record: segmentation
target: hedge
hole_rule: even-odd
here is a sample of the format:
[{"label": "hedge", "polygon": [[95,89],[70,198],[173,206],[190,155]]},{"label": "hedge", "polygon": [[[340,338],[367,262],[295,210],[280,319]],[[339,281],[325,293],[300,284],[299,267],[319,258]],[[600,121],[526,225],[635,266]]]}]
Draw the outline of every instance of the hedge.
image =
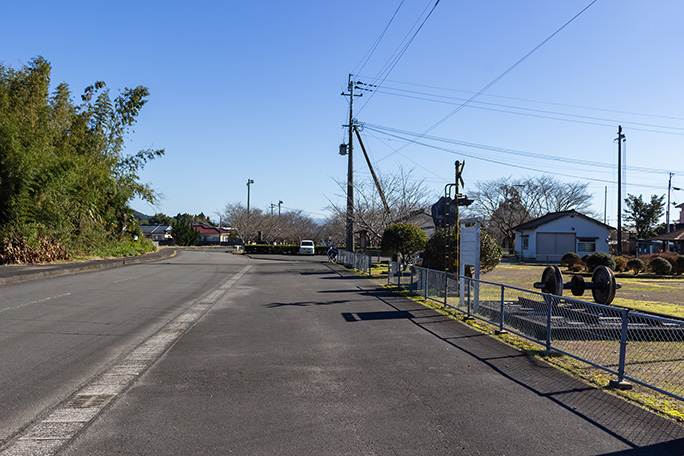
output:
[{"label": "hedge", "polygon": [[[279,245],[257,244],[249,244],[244,246],[244,254],[272,254],[276,255],[280,254],[285,255],[294,255],[299,254],[300,245]],[[325,255],[328,249],[326,246],[315,246],[315,255]]]}]

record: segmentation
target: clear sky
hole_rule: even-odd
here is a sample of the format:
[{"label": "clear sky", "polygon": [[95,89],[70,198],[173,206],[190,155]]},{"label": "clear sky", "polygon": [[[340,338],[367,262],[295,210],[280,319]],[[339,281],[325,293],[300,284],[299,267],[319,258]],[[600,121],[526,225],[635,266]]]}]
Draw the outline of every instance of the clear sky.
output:
[{"label": "clear sky", "polygon": [[[269,210],[271,204],[283,200],[283,210],[301,209],[315,218],[325,218],[330,201],[343,202],[344,195],[336,182],[346,180],[346,158],[338,155],[338,146],[344,139],[349,103],[344,96],[349,72],[359,81],[380,86],[373,95],[368,92],[355,101],[356,119],[367,126],[362,133],[377,172],[386,173],[409,168],[433,190],[435,202],[453,179],[455,160],[465,160],[465,192],[474,190],[476,181],[550,173],[560,180],[588,182],[595,212],[603,217],[606,188],[608,220],[615,227],[617,214],[617,128],[620,123],[626,136],[626,193],[666,195],[669,172],[674,172],[673,186],[684,187],[684,113],[683,2],[679,0],[599,0],[510,71],[505,72],[590,4],[592,0],[441,0],[432,11],[436,0],[262,1],[40,1],[26,0],[4,4],[0,61],[17,68],[40,54],[53,65],[52,83],[68,82],[76,99],[89,84],[102,79],[115,95],[121,88],[145,85],[152,93],[126,146],[131,154],[142,148],[166,148],[165,157],[149,163],[140,177],[164,195],[156,209],[136,200],[132,206],[143,213],[204,213],[213,217],[228,203],[247,202],[247,179],[253,179],[250,206]],[[369,174],[358,147],[355,155],[356,179],[367,179]],[[672,191],[673,202],[684,203],[684,191]],[[458,106],[487,87],[465,107]],[[410,136],[428,131],[431,138]]]}]

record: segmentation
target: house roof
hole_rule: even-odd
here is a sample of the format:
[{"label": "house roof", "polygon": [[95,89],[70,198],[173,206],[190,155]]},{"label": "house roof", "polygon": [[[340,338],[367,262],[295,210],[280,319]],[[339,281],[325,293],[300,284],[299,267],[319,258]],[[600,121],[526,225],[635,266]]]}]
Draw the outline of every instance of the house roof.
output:
[{"label": "house roof", "polygon": [[672,231],[669,233],[664,233],[649,239],[649,241],[653,240],[668,241],[684,241],[684,228],[678,230]]},{"label": "house roof", "polygon": [[425,220],[430,219],[428,220],[432,221],[432,215],[424,209],[419,209],[411,212],[393,221],[393,223],[406,223],[415,220],[420,219]]},{"label": "house roof", "polygon": [[169,225],[142,225],[140,226],[142,233],[147,234],[157,234],[169,232],[171,231],[171,226]]},{"label": "house roof", "polygon": [[573,210],[549,213],[543,216],[523,223],[514,227],[513,230],[518,231],[535,229],[540,226],[562,218],[568,216],[577,216],[589,221],[593,222],[600,226],[613,230],[614,228],[610,226]]},{"label": "house roof", "polygon": [[203,223],[195,223],[193,228],[201,234],[219,234],[219,232],[222,234],[227,234],[231,231],[221,228],[213,227]]}]

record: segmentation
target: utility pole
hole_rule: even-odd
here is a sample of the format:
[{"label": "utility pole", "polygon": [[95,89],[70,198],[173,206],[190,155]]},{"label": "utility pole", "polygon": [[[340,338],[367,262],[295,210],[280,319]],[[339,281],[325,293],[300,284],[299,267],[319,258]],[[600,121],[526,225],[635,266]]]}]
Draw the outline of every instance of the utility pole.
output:
[{"label": "utility pole", "polygon": [[607,224],[607,196],[608,192],[607,191],[607,186],[605,186],[604,191],[605,189],[604,198],[604,224]]},{"label": "utility pole", "polygon": [[355,83],[352,79],[352,75],[350,72],[348,80],[348,89],[349,93],[342,93],[343,96],[349,96],[349,122],[347,126],[349,130],[348,144],[346,151],[348,158],[347,187],[347,201],[346,224],[346,250],[350,252],[354,252],[354,228],[353,217],[354,213],[353,160],[353,128],[354,124],[353,113],[353,102],[355,96],[362,96],[362,94],[354,94]]},{"label": "utility pole", "polygon": [[[669,233],[671,232],[670,225],[670,212],[671,200],[672,178],[675,174],[671,171],[669,174],[667,206],[666,215],[666,232]],[[670,251],[669,246],[669,241],[665,241],[665,251],[668,252]]]},{"label": "utility pole", "polygon": [[618,143],[618,192],[617,190],[618,198],[617,229],[617,255],[622,255],[622,219],[621,215],[622,199],[622,143],[625,139],[625,135],[623,134],[621,125],[618,126],[618,135],[617,139]]},{"label": "utility pole", "polygon": [[250,185],[254,183],[254,180],[252,179],[248,179],[247,184],[247,212],[248,216],[250,212]]}]

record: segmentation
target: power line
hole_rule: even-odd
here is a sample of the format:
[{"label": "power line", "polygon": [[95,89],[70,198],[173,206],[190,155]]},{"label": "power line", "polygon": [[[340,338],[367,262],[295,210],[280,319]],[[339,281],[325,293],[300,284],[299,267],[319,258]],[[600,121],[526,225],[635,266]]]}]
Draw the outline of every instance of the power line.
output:
[{"label": "power line", "polygon": [[[433,145],[404,137],[400,135],[373,129],[371,126],[365,125],[369,129],[399,139],[433,149],[444,151],[449,153],[456,154],[477,160],[483,161],[509,167],[559,176],[568,177],[575,179],[614,184],[613,180],[594,178],[585,176],[578,176],[565,173],[555,172],[551,172],[547,169],[542,169],[510,163],[505,161],[488,158],[466,152]],[[654,185],[640,184],[639,187],[661,189],[664,187]],[[547,160],[568,161],[572,160],[566,159],[555,157],[546,156]],[[595,163],[603,167],[613,167],[612,165]],[[638,169],[630,168],[631,170],[635,171]],[[669,172],[662,170],[666,173]]]},{"label": "power line", "polygon": [[[404,38],[397,49],[380,71],[376,77],[372,79],[372,84],[378,87],[381,86],[403,56],[426,22],[432,14],[439,3],[440,0],[436,0],[436,1],[430,10],[408,41]],[[374,93],[371,94],[357,112],[357,115],[364,109],[373,97]],[[409,32],[415,28],[415,24],[420,20],[421,14],[414,25]],[[399,49],[405,41],[406,43],[399,52]],[[429,2],[423,12],[424,13],[429,5]],[[377,81],[381,78],[383,79],[379,82]]]},{"label": "power line", "polygon": [[[530,99],[525,98],[491,94],[482,94],[486,97],[505,99],[540,104],[566,107],[580,109],[631,115],[666,119],[671,120],[684,120],[684,117],[680,117],[668,115],[662,115],[636,112],[594,107],[585,106]],[[385,80],[391,83],[412,86],[421,87],[450,92],[456,92],[471,95],[475,93],[474,92],[436,86],[395,80]],[[400,91],[405,89],[393,88],[388,88],[391,90],[396,90]],[[365,76],[358,76],[363,80]]]},{"label": "power line", "polygon": [[[406,0],[401,0],[390,20],[383,31],[371,47],[364,57],[354,69],[351,73],[356,74],[357,72],[361,72],[372,56],[377,48],[382,39],[388,30],[404,2]],[[361,66],[357,71],[360,64]]]},{"label": "power line", "polygon": [[[408,142],[416,141],[407,137],[407,136],[458,145],[468,147],[513,155],[517,157],[523,156],[529,158],[563,162],[580,165],[597,167],[615,170],[617,165],[580,159],[554,156],[515,149],[511,149],[457,140],[422,134],[405,130],[373,124],[366,123],[362,126],[366,129],[398,138]],[[665,174],[673,171],[670,170],[642,167],[630,167],[630,170],[644,173]],[[397,149],[392,153],[375,161],[379,162],[387,158],[401,149]],[[391,132],[402,136],[389,135],[388,131]],[[680,171],[674,171],[680,173]]]},{"label": "power line", "polygon": [[[424,135],[432,131],[445,122],[486,91],[502,79],[514,69],[559,33],[588,9],[599,0],[593,0],[578,13],[549,36],[534,48],[517,61],[502,73],[467,100],[446,116],[429,128],[423,132]],[[408,146],[410,144],[406,144],[402,149]]]},{"label": "power line", "polygon": [[[544,110],[479,101],[471,101],[467,107],[473,109],[477,109],[540,118],[590,125],[614,127],[613,126],[618,123],[630,125],[632,130],[643,131],[684,136],[684,128],[612,119]],[[375,92],[396,96],[433,102],[447,104],[457,104],[445,100],[466,101],[462,98],[442,96],[413,91],[403,90],[403,92],[421,95],[426,95],[429,97],[421,97],[391,92],[391,90],[397,90],[402,91],[401,89],[385,88],[383,89],[374,89]],[[646,128],[639,128],[638,126],[680,131],[680,133],[673,131],[663,131]],[[360,90],[370,91],[372,90],[363,87],[359,87]],[[508,108],[513,110],[499,109],[494,107]],[[572,118],[585,119],[587,120],[576,120]],[[605,123],[593,122],[591,120],[604,122]],[[519,112],[514,110],[528,111],[526,112]],[[438,97],[444,100],[435,99]]]}]

